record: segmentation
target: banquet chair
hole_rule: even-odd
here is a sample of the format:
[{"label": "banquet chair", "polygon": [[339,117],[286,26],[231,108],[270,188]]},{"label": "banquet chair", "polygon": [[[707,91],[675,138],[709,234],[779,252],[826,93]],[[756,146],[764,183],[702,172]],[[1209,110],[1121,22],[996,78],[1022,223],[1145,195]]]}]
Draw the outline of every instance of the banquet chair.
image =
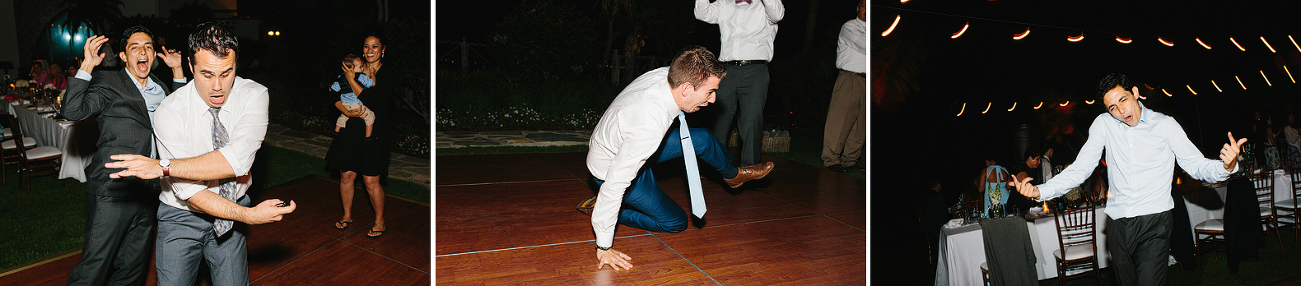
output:
[{"label": "banquet chair", "polygon": [[1258,174],[1249,175],[1248,178],[1252,183],[1260,210],[1260,216],[1263,225],[1262,230],[1266,232],[1264,238],[1268,240],[1267,233],[1272,227],[1279,241],[1280,247],[1284,249],[1280,233],[1278,229],[1276,205],[1274,198],[1274,187],[1273,172],[1265,171]]},{"label": "banquet chair", "polygon": [[1301,225],[1297,225],[1301,220],[1301,205],[1298,205],[1297,195],[1301,190],[1301,170],[1297,170],[1290,168],[1286,168],[1287,174],[1291,179],[1292,183],[1289,187],[1290,191],[1290,199],[1282,201],[1276,202],[1276,211],[1280,212],[1277,218],[1280,225],[1291,225],[1294,229],[1294,243],[1297,242],[1297,235],[1301,233]]},{"label": "banquet chair", "polygon": [[1091,205],[1084,207],[1064,210],[1057,213],[1055,219],[1058,235],[1059,249],[1052,252],[1057,264],[1057,268],[1059,285],[1065,285],[1067,279],[1087,275],[1094,275],[1098,284],[1102,284],[1101,277],[1099,273],[1099,261],[1096,243],[1096,224],[1095,207]]},{"label": "banquet chair", "polygon": [[[14,164],[20,164],[20,159],[19,155],[18,142],[22,143],[23,150],[34,148],[36,144],[35,139],[30,137],[23,137],[20,142],[16,139],[9,139],[0,143],[0,182],[7,182],[7,165]],[[17,121],[13,119],[13,115],[0,115],[0,125],[13,126]],[[5,133],[3,138],[13,138],[12,133],[12,128],[4,128]]]},{"label": "banquet chair", "polygon": [[[30,195],[32,182],[32,178],[45,175],[52,175],[57,179],[62,158],[62,152],[57,148],[49,146],[38,146],[18,153],[20,159],[21,167],[20,171],[27,179],[27,194]],[[13,119],[13,131],[16,137],[22,136],[22,129],[17,119]],[[66,188],[66,182],[59,178],[61,184]]]}]

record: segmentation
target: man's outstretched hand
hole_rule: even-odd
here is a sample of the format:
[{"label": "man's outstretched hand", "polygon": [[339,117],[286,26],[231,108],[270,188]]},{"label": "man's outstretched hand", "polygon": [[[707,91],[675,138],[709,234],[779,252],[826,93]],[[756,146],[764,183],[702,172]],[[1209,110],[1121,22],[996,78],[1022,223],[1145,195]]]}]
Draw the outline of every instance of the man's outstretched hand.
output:
[{"label": "man's outstretched hand", "polygon": [[615,270],[628,270],[632,268],[632,264],[630,263],[631,257],[616,250],[612,249],[604,251],[597,249],[597,258],[599,259],[598,270],[602,269],[607,264],[611,266]]},{"label": "man's outstretched hand", "polygon": [[137,177],[141,179],[154,179],[162,176],[162,170],[158,160],[139,155],[129,154],[119,154],[117,155],[111,155],[110,159],[118,161],[105,163],[105,168],[116,169],[127,169],[122,171],[110,174],[110,178],[117,179],[125,177]]},{"label": "man's outstretched hand", "polygon": [[1239,153],[1241,149],[1241,145],[1246,142],[1248,138],[1235,139],[1231,132],[1228,132],[1228,136],[1229,142],[1223,145],[1222,150],[1221,148],[1219,157],[1224,163],[1225,171],[1232,172],[1236,162]]},{"label": "man's outstretched hand", "polygon": [[1013,179],[1010,183],[1009,181],[1009,186],[1013,187],[1021,194],[1027,198],[1032,199],[1037,199],[1040,197],[1040,193],[1039,189],[1029,182],[1034,179],[1027,176],[1022,179]]}]

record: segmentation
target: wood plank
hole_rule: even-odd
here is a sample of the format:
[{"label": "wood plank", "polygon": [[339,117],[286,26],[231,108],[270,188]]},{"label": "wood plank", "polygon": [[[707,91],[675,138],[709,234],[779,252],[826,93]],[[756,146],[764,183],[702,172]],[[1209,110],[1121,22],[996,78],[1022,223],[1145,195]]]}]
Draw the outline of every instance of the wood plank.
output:
[{"label": "wood plank", "polygon": [[[436,226],[436,255],[452,254],[466,252],[589,240],[594,240],[589,217],[573,209],[578,203],[592,195],[586,185],[576,180],[542,182],[439,187],[435,195],[437,204],[435,216]],[[642,230],[624,226],[616,228],[616,234],[622,236],[644,234]]]},{"label": "wood plank", "polygon": [[823,216],[807,217],[702,229],[673,234],[656,234],[667,244],[706,273],[722,284],[753,285],[793,284],[808,285],[863,285],[866,281],[866,233]]},{"label": "wood plank", "polygon": [[653,237],[648,235],[616,239],[616,247],[633,258],[633,269],[617,271],[608,268],[597,270],[597,261],[591,243],[579,243],[437,257],[436,264],[438,285],[623,285],[709,285],[715,283],[678,256]]},{"label": "wood plank", "polygon": [[545,154],[498,154],[496,155],[459,155],[437,156],[436,160],[435,181],[439,186],[502,182],[520,182],[550,180],[586,178],[588,172],[572,173],[563,168]]},{"label": "wood plank", "polygon": [[335,241],[309,254],[301,260],[290,264],[252,283],[256,285],[429,285],[431,279],[430,274],[401,264],[393,260],[373,254],[367,251],[340,241]]}]

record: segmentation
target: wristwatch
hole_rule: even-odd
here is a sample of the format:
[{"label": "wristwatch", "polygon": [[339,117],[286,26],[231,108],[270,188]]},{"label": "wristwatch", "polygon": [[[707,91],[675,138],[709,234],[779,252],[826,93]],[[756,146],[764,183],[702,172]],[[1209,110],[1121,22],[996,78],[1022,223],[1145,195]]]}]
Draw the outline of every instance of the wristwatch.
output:
[{"label": "wristwatch", "polygon": [[159,166],[161,167],[163,175],[161,176],[169,176],[169,173],[170,159],[161,159],[159,162]]},{"label": "wristwatch", "polygon": [[596,248],[597,250],[606,251],[610,250],[612,247],[613,246],[608,247],[604,247],[596,246]]}]

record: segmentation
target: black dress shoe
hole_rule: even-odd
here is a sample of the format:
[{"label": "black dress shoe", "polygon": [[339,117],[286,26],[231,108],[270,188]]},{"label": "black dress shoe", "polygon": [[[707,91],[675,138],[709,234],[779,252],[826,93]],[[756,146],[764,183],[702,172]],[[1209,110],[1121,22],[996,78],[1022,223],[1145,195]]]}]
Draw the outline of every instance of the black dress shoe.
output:
[{"label": "black dress shoe", "polygon": [[828,168],[828,169],[834,172],[842,173],[845,172],[846,169],[840,164],[834,164],[826,167]]}]

